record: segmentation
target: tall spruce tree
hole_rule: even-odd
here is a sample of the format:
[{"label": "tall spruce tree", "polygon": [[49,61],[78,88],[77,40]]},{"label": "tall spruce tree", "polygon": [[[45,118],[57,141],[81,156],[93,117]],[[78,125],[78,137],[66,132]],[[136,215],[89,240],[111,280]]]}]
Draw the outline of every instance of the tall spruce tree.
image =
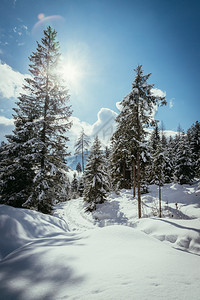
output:
[{"label": "tall spruce tree", "polygon": [[118,125],[118,127],[116,131],[113,135],[111,139],[111,149],[109,165],[110,174],[112,186],[112,189],[116,192],[117,192],[121,189],[126,188],[130,188],[130,183],[128,171],[129,165],[128,167],[129,157],[129,152],[126,146],[125,147],[126,137],[126,132],[122,132],[120,125]]},{"label": "tall spruce tree", "polygon": [[154,165],[154,161],[153,159],[155,156],[156,151],[160,142],[160,136],[158,128],[158,126],[157,121],[150,136],[149,141],[149,146],[151,154],[152,160],[151,164],[149,165],[148,174],[149,179],[149,183],[154,183],[155,179],[155,175],[156,169]]},{"label": "tall spruce tree", "polygon": [[[152,91],[154,84],[148,84],[147,82],[151,74],[143,75],[142,65],[140,65],[135,69],[136,75],[132,85],[132,89],[131,93],[126,96],[121,103],[122,109],[119,115],[116,120],[118,124],[117,130],[120,132],[118,141],[116,140],[115,145],[122,138],[122,133],[125,138],[123,142],[124,146],[131,155],[133,165],[136,166],[137,173],[133,182],[137,181],[138,211],[138,217],[141,218],[141,189],[142,173],[142,164],[145,163],[148,157],[148,153],[146,145],[146,134],[147,136],[146,128],[155,124],[153,117],[154,110],[157,105],[162,104],[160,105],[166,104],[165,97],[161,97],[154,95]],[[133,170],[133,174],[135,173]]]},{"label": "tall spruce tree", "polygon": [[87,151],[90,143],[89,137],[85,134],[83,128],[80,135],[80,136],[77,141],[75,145],[75,155],[80,154],[81,154],[82,160],[82,170],[84,173],[84,151]]},{"label": "tall spruce tree", "polygon": [[152,163],[153,167],[153,182],[158,185],[159,189],[159,217],[163,216],[162,215],[161,200],[161,188],[163,185],[165,181],[164,173],[165,155],[161,140],[159,140],[156,147],[155,151],[153,153],[153,159]]},{"label": "tall spruce tree", "polygon": [[194,165],[192,159],[192,153],[189,142],[187,136],[183,132],[180,137],[178,145],[176,152],[175,168],[174,173],[175,180],[179,182],[181,184],[190,184],[195,174],[194,169]]},{"label": "tall spruce tree", "polygon": [[75,172],[73,175],[73,178],[71,184],[71,194],[73,199],[77,198],[78,194],[78,180]]},{"label": "tall spruce tree", "polygon": [[194,168],[195,174],[195,176],[200,177],[200,122],[196,120],[195,124],[194,124],[188,129],[187,134],[188,139],[192,153],[192,160]]},{"label": "tall spruce tree", "polygon": [[81,165],[79,161],[76,166],[76,171],[79,173],[83,172],[82,171]]},{"label": "tall spruce tree", "polygon": [[[69,139],[65,135],[67,131],[71,126],[69,119],[71,115],[71,111],[70,107],[67,103],[69,99],[68,91],[64,85],[59,74],[59,44],[56,40],[57,33],[49,26],[45,31],[41,43],[37,43],[37,49],[30,57],[30,65],[31,78],[25,78],[24,92],[18,99],[17,105],[18,107],[14,109],[16,113],[14,116],[15,124],[15,128],[12,135],[8,136],[9,145],[8,148],[10,162],[5,162],[5,171],[9,168],[9,175],[4,180],[4,188],[3,199],[9,204],[16,202],[19,197],[23,196],[20,205],[38,210],[45,213],[50,213],[54,200],[58,201],[66,181],[66,168],[65,159],[67,155],[67,143]],[[6,188],[10,180],[12,180],[14,186],[11,193]]]},{"label": "tall spruce tree", "polygon": [[84,188],[84,182],[83,177],[81,177],[78,184],[78,194],[81,198],[83,196]]},{"label": "tall spruce tree", "polygon": [[92,146],[90,154],[88,158],[88,162],[85,169],[84,176],[84,200],[89,203],[88,204],[87,210],[90,211],[96,210],[96,205],[100,203],[103,203],[106,199],[106,195],[109,189],[107,183],[108,182],[107,177],[104,166],[105,164],[105,160],[101,150],[101,144],[98,138],[99,137],[96,137]]}]

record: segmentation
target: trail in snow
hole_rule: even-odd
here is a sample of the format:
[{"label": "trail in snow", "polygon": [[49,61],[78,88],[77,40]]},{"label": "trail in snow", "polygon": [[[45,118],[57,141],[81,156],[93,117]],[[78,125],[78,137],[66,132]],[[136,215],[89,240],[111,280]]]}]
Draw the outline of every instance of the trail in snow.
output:
[{"label": "trail in snow", "polygon": [[82,198],[74,199],[67,202],[56,205],[54,215],[60,218],[66,222],[70,231],[76,233],[80,233],[91,229],[113,225],[121,225],[135,228],[146,233],[163,242],[169,243],[175,248],[196,254],[200,254],[200,193],[197,182],[194,186],[171,184],[165,185],[162,189],[162,214],[164,218],[158,218],[158,187],[155,185],[150,186],[150,193],[142,195],[142,212],[143,218],[139,220],[137,214],[137,197],[133,200],[132,190],[121,190],[119,196],[114,193],[109,194],[107,201],[104,204],[98,205],[96,211],[92,212],[85,212],[86,206]]},{"label": "trail in snow", "polygon": [[54,215],[55,216],[60,218],[66,222],[70,231],[78,231],[76,232],[84,231],[90,229],[92,229],[96,227],[93,220],[92,215],[85,212],[85,209],[82,197],[77,199],[74,199],[66,202],[57,204],[55,208]]}]

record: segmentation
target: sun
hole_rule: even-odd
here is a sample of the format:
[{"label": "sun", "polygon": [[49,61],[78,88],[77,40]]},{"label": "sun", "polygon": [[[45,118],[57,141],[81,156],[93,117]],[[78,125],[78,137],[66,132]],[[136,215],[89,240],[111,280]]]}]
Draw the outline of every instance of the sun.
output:
[{"label": "sun", "polygon": [[81,86],[86,75],[85,73],[83,64],[79,61],[81,60],[77,60],[66,58],[64,60],[63,58],[61,69],[61,75],[66,84],[73,93],[78,93],[81,88]]},{"label": "sun", "polygon": [[71,85],[77,84],[80,80],[82,77],[82,72],[80,66],[76,64],[78,63],[67,61],[69,62],[65,62],[63,66],[61,71],[63,75],[64,80]]},{"label": "sun", "polygon": [[67,87],[69,88],[70,94],[80,95],[80,93],[83,93],[88,82],[90,80],[93,73],[93,69],[90,57],[90,54],[88,46],[84,43],[71,44],[69,41],[64,47],[66,50],[63,51],[61,57],[60,66],[60,70],[62,77],[65,82]]}]

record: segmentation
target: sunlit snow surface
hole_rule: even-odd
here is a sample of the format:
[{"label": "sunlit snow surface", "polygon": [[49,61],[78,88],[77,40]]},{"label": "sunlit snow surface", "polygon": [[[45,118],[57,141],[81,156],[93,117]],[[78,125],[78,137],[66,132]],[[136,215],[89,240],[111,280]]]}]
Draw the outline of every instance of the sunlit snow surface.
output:
[{"label": "sunlit snow surface", "polygon": [[0,205],[0,299],[6,300],[53,299],[92,299],[114,300],[123,299],[199,299],[200,289],[199,281],[200,269],[200,191],[195,183],[191,186],[187,185],[169,184],[162,188],[163,203],[163,218],[159,219],[155,216],[158,209],[158,193],[157,186],[150,186],[150,193],[142,196],[142,204],[143,219],[137,220],[137,199],[133,200],[131,190],[123,190],[119,195],[111,194],[106,203],[99,206],[95,213],[85,213],[85,205],[81,198],[58,204],[55,208],[54,216],[44,215],[33,211]]}]

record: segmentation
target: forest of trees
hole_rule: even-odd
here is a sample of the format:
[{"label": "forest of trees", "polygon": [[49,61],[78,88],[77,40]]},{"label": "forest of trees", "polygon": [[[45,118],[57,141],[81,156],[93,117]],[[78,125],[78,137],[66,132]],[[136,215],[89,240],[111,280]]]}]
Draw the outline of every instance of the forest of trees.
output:
[{"label": "forest of trees", "polygon": [[[56,40],[56,32],[49,26],[45,31],[41,43],[37,43],[37,49],[30,57],[30,70],[32,77],[26,79],[26,83],[23,88],[24,92],[18,99],[17,106],[14,110],[15,129],[11,135],[7,136],[7,143],[2,142],[0,149],[0,203],[19,207],[34,209],[44,213],[51,213],[54,204],[58,202],[76,198],[81,196],[87,205],[86,211],[96,210],[97,205],[106,201],[107,194],[112,191],[117,193],[124,188],[133,190],[133,197],[137,197],[138,205],[138,217],[141,218],[141,193],[148,193],[148,184],[158,184],[159,214],[161,218],[161,187],[165,184],[173,182],[181,184],[192,184],[195,177],[200,178],[200,124],[198,120],[191,126],[186,133],[179,128],[175,137],[166,137],[163,128],[159,129],[159,122],[154,119],[154,108],[166,104],[165,97],[156,96],[151,92],[154,85],[148,83],[151,74],[144,75],[141,64],[136,69],[131,91],[121,102],[122,109],[116,119],[117,128],[112,137],[110,148],[103,149],[97,136],[90,149],[89,148],[89,139],[83,130],[74,147],[76,154],[81,154],[82,161],[77,164],[76,171],[71,182],[68,177],[67,158],[69,154],[67,150],[68,140],[67,133],[71,126],[70,117],[72,113],[70,105],[68,105],[69,97],[68,91],[64,85],[58,71],[59,67],[59,44]],[[89,154],[84,168],[84,151],[89,150]]]}]

